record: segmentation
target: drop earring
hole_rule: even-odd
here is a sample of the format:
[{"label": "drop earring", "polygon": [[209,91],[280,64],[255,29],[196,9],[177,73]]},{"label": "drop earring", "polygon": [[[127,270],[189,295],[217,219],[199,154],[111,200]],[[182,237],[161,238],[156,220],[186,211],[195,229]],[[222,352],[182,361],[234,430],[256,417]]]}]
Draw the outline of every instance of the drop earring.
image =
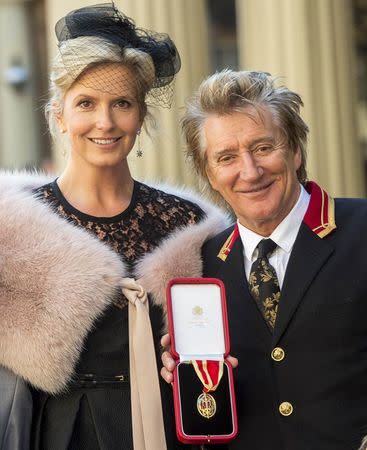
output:
[{"label": "drop earring", "polygon": [[[66,151],[64,147],[63,147],[61,151],[62,156],[65,157],[66,155]],[[66,133],[66,129],[62,128],[60,128],[60,133],[62,134]]]},{"label": "drop earring", "polygon": [[143,152],[141,148],[141,143],[140,136],[141,132],[140,128],[137,132],[138,142],[138,147],[136,152],[136,156],[140,158],[141,157],[143,156]]}]

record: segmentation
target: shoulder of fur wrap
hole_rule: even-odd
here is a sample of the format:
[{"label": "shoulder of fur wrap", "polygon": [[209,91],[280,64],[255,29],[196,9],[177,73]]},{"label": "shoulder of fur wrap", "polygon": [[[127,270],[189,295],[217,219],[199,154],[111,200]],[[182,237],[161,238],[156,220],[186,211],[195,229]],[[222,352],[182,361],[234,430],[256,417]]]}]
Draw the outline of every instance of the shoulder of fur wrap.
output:
[{"label": "shoulder of fur wrap", "polygon": [[140,260],[136,266],[136,274],[138,281],[151,296],[155,304],[161,305],[165,311],[166,299],[166,288],[168,281],[173,278],[188,277],[198,277],[202,276],[202,269],[201,246],[208,240],[230,225],[233,221],[227,213],[187,189],[173,189],[161,184],[158,188],[173,194],[197,204],[206,213],[206,217],[199,223],[178,230],[169,236],[160,246]]},{"label": "shoulder of fur wrap", "polygon": [[125,275],[125,269],[118,255],[85,231],[74,226],[52,212],[47,205],[34,198],[30,190],[49,181],[45,176],[3,173],[0,177],[0,364],[8,368],[38,388],[53,393],[63,390],[71,377],[86,335],[93,323],[110,302],[116,289],[109,280],[116,280]]},{"label": "shoulder of fur wrap", "polygon": [[[30,191],[52,180],[46,176],[38,174],[2,172],[0,176],[0,363],[38,388],[53,393],[62,392],[71,378],[85,338],[94,322],[102,313],[113,297],[116,288],[112,284],[112,280],[117,280],[126,275],[126,270],[119,256],[105,245],[85,231],[67,222],[56,214],[45,204],[34,198]],[[157,304],[165,305],[165,283],[175,276],[201,276],[201,244],[229,224],[226,214],[191,192],[161,185],[155,187],[198,204],[206,212],[206,218],[199,223],[176,231],[156,249],[139,262],[137,269],[144,287],[153,294]]]}]

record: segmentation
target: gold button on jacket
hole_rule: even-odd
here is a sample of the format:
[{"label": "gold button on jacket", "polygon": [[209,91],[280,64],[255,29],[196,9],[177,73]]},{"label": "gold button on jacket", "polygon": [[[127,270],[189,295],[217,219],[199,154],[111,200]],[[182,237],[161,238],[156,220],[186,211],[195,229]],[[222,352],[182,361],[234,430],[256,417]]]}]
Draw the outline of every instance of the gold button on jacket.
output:
[{"label": "gold button on jacket", "polygon": [[293,412],[293,407],[291,403],[287,402],[282,402],[279,407],[279,412],[284,416],[288,416],[292,414]]},{"label": "gold button on jacket", "polygon": [[278,347],[276,347],[272,350],[271,355],[272,359],[275,361],[281,361],[283,360],[285,356],[285,352],[282,348]]}]

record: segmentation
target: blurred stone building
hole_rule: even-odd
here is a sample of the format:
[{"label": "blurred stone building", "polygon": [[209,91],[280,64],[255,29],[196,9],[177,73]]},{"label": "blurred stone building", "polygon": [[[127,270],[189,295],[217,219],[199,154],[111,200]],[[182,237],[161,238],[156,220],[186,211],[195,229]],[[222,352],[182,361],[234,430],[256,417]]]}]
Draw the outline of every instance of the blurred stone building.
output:
[{"label": "blurred stone building", "polygon": [[[182,60],[182,68],[177,78],[174,103],[172,109],[153,112],[158,120],[158,127],[151,137],[141,136],[141,146],[145,155],[137,159],[135,151],[129,156],[133,174],[137,179],[160,180],[195,186],[196,178],[185,162],[183,141],[180,135],[179,122],[185,98],[190,95],[204,77],[216,70],[224,68],[264,70],[278,77],[291,88],[300,93],[305,103],[304,116],[311,129],[308,154],[308,166],[310,177],[315,179],[335,196],[364,196],[366,191],[367,127],[367,0],[115,0],[116,7],[135,20],[138,26],[169,33],[179,49]],[[42,109],[47,99],[47,70],[52,56],[57,50],[53,28],[56,21],[72,9],[94,4],[89,0],[0,0],[0,166],[6,168],[42,167],[59,171],[65,162],[64,150],[50,144]]]}]

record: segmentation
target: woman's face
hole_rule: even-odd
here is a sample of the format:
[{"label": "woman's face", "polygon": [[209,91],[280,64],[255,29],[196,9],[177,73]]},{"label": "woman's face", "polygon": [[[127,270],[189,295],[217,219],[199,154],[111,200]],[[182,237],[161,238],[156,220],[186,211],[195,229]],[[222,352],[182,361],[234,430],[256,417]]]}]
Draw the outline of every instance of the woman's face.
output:
[{"label": "woman's face", "polygon": [[[71,157],[73,161],[97,167],[111,167],[120,165],[126,162],[126,158],[133,146],[142,122],[135,86],[134,79],[129,69],[119,64],[104,64],[87,71],[73,84],[64,97],[62,112],[57,118],[61,129],[65,130],[69,138],[71,146]],[[119,86],[118,92],[113,94],[105,92],[101,89],[107,90],[112,76],[114,84]]]}]

